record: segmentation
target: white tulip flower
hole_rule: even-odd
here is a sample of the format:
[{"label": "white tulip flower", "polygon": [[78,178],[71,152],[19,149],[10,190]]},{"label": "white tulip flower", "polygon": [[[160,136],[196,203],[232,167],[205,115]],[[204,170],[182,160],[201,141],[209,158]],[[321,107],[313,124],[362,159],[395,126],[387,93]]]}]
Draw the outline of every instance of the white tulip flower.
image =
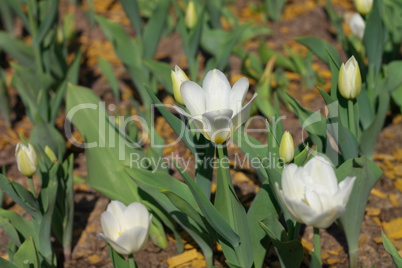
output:
[{"label": "white tulip flower", "polygon": [[281,139],[279,150],[279,155],[282,160],[286,163],[288,163],[292,161],[294,157],[294,143],[292,135],[288,132],[290,131],[285,131]]},{"label": "white tulip flower", "polygon": [[185,73],[181,68],[176,65],[174,72],[172,69],[171,73],[171,77],[173,88],[174,97],[177,102],[181,104],[184,104],[181,94],[180,89],[181,84],[184,82],[189,80],[188,76]]},{"label": "white tulip flower", "polygon": [[346,63],[342,63],[339,73],[338,81],[338,85],[339,91],[342,96],[347,99],[355,99],[359,95],[361,91],[362,85],[360,70],[358,63],[353,55]]},{"label": "white tulip flower", "polygon": [[215,69],[208,72],[203,81],[202,88],[193,81],[185,81],[181,86],[181,95],[186,106],[190,112],[189,114],[179,107],[175,107],[179,113],[189,118],[193,121],[200,132],[209,140],[217,144],[221,144],[226,141],[235,130],[249,118],[251,103],[257,95],[256,93],[251,100],[242,108],[242,104],[245,98],[249,85],[248,79],[244,77],[240,79],[231,87],[227,78],[221,71]]},{"label": "white tulip flower", "polygon": [[329,162],[324,158],[320,156],[316,156],[307,162],[304,167],[299,167],[294,164],[290,164],[283,169],[282,178],[282,190],[279,189],[278,183],[275,183],[275,187],[282,204],[292,217],[299,222],[318,228],[327,228],[338,218],[343,214],[353,187],[356,177],[346,177],[339,185],[333,168]]},{"label": "white tulip flower", "polygon": [[140,251],[145,245],[147,241],[149,228],[152,218],[152,214],[149,213],[145,206],[138,202],[135,202],[126,207],[125,205],[118,201],[111,201],[107,208],[107,210],[101,214],[101,226],[104,233],[97,234],[99,238],[105,241],[118,253],[124,255],[129,255]]},{"label": "white tulip flower", "polygon": [[17,163],[18,170],[24,175],[28,177],[32,177],[35,173],[38,167],[37,155],[36,154],[34,149],[32,145],[30,144],[27,146],[22,143],[18,143],[16,148],[15,155]]},{"label": "white tulip flower", "polygon": [[360,40],[362,40],[364,35],[365,29],[365,22],[362,17],[359,13],[354,13],[350,18],[349,22],[349,26],[354,36],[355,36]]},{"label": "white tulip flower", "polygon": [[373,5],[373,0],[355,0],[355,5],[358,12],[363,15],[367,15],[371,10]]}]

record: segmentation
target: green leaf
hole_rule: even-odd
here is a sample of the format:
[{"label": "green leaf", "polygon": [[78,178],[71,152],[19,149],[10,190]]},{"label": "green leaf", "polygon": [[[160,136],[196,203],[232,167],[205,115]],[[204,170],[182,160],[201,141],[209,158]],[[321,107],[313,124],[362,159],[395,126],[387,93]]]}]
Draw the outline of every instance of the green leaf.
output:
[{"label": "green leaf", "polygon": [[[248,135],[243,129],[244,128],[239,128],[239,130],[233,133],[232,139],[236,144],[240,148],[247,158],[247,160],[255,159],[263,157],[269,155],[268,146],[261,143],[256,139]],[[263,167],[257,166],[256,171],[257,175],[261,183],[265,182],[268,177],[267,173]]]},{"label": "green leaf", "polygon": [[65,141],[63,137],[57,129],[51,124],[47,123],[37,114],[35,117],[34,126],[30,138],[31,143],[35,146],[38,146],[44,148],[48,145],[56,155],[58,159],[62,159],[66,150],[65,145]]},{"label": "green leaf", "polygon": [[[34,234],[33,226],[32,222],[26,219],[20,215],[15,212],[10,210],[0,209],[0,217],[2,220],[1,225],[5,230],[14,243],[18,246],[20,246],[24,241],[26,239],[31,235]],[[13,228],[14,229],[19,233],[19,237],[16,237],[14,231],[9,229],[9,228]],[[10,225],[12,226],[8,226],[8,223],[12,224]]]},{"label": "green leaf", "polygon": [[152,60],[148,60],[144,59],[144,64],[153,74],[156,78],[162,85],[167,92],[172,95],[173,93],[173,88],[171,78],[171,70],[172,72],[170,65],[161,61]]},{"label": "green leaf", "polygon": [[55,27],[55,25],[57,25],[58,14],[59,4],[59,0],[54,0],[50,1],[43,1],[46,6],[46,10],[41,10],[42,12],[46,14],[45,18],[40,24],[40,26],[33,41],[35,45],[39,45],[50,31],[51,27]]},{"label": "green leaf", "polygon": [[391,63],[385,66],[384,67],[384,77],[385,77],[381,82],[379,86],[379,90],[384,91],[392,92],[398,88],[402,85],[402,61],[392,61]]},{"label": "green leaf", "polygon": [[390,97],[389,93],[384,92],[379,95],[378,103],[378,107],[374,118],[370,126],[363,132],[359,142],[360,146],[360,150],[363,155],[370,157],[373,155],[375,146],[379,135],[384,125],[385,120],[389,105]]},{"label": "green leaf", "polygon": [[0,50],[4,50],[7,54],[16,60],[22,65],[30,68],[34,68],[35,66],[35,62],[32,48],[26,45],[27,44],[23,41],[17,39],[10,34],[2,31],[0,31]]},{"label": "green leaf", "polygon": [[302,129],[308,132],[309,137],[312,141],[314,145],[318,146],[319,151],[325,151],[326,145],[326,133],[327,129],[326,124],[326,119],[321,115],[319,111],[315,112],[310,111],[302,107],[294,98],[287,94],[286,96],[289,103],[294,109],[297,115],[302,126]]},{"label": "green leaf", "polygon": [[138,0],[120,0],[120,1],[127,16],[130,20],[132,27],[135,29],[135,33],[140,39],[142,35],[142,29],[141,31],[142,25],[139,7],[137,1]]},{"label": "green leaf", "polygon": [[40,207],[38,202],[35,198],[30,191],[29,191],[24,187],[18,183],[8,180],[7,178],[0,174],[0,186],[3,191],[5,191],[10,198],[25,210],[35,219],[41,219],[41,214]]},{"label": "green leaf", "polygon": [[205,232],[208,231],[207,233],[212,236],[213,236],[215,232],[200,213],[197,205],[197,209],[196,209],[183,198],[177,194],[171,191],[167,190],[160,190],[160,192],[167,196],[172,203],[181,211],[187,215],[195,221],[199,226],[203,228],[201,231]]},{"label": "green leaf", "polygon": [[285,267],[291,268],[296,267],[300,267],[303,260],[304,253],[304,249],[300,241],[301,240],[292,240],[288,241],[283,237],[287,235],[286,234],[284,228],[280,224],[275,226],[278,229],[271,229],[271,221],[272,219],[268,217],[263,221],[258,222],[262,228],[267,234],[270,237],[278,255],[281,265],[281,267]]},{"label": "green leaf", "polygon": [[338,221],[345,233],[348,244],[349,251],[350,265],[352,267],[356,267],[358,254],[360,228],[364,217],[366,204],[371,190],[382,175],[381,169],[371,160],[365,157],[350,159],[345,162],[335,171],[339,182],[345,179],[346,177],[355,176],[356,180],[344,213],[339,219]]},{"label": "green leaf", "polygon": [[369,66],[375,70],[374,75],[376,77],[378,76],[381,66],[383,51],[387,36],[387,30],[382,20],[382,9],[381,0],[376,0],[378,1],[373,1],[373,5],[372,10],[368,15],[366,21],[366,25],[363,39],[363,43],[366,50],[366,54],[368,59]]},{"label": "green leaf", "polygon": [[286,3],[286,1],[284,0],[265,0],[264,2],[266,14],[267,14],[269,19],[274,21],[278,21],[282,17],[283,9]]},{"label": "green leaf", "polygon": [[340,119],[339,112],[339,106],[338,101],[332,98],[324,91],[319,88],[320,93],[324,100],[327,106],[328,110],[328,117],[329,124],[327,124],[329,132],[341,151],[343,159],[347,160],[353,158],[358,157],[359,153],[359,145],[356,138],[342,123]]},{"label": "green leaf", "polygon": [[307,47],[324,62],[329,65],[330,64],[330,60],[328,57],[328,53],[330,54],[337,65],[339,66],[341,65],[341,61],[340,56],[337,50],[329,43],[328,42],[316,37],[312,36],[307,36],[309,37],[302,37],[296,38],[296,41],[306,46]]},{"label": "green leaf", "polygon": [[[6,79],[4,72],[1,68],[0,70],[0,113],[8,125],[10,125],[10,106],[9,95],[7,90]],[[0,7],[1,9],[1,5]]]},{"label": "green leaf", "polygon": [[217,148],[219,159],[217,174],[217,188],[215,196],[214,205],[217,210],[240,237],[240,245],[232,247],[232,245],[227,245],[226,240],[219,240],[226,258],[232,263],[241,267],[251,267],[253,262],[253,252],[251,246],[250,236],[246,212],[243,206],[237,196],[231,180],[230,171],[228,166],[224,166],[223,162],[227,157],[227,153],[226,144],[222,145],[217,145]]},{"label": "green leaf", "polygon": [[398,251],[392,243],[390,239],[386,236],[386,234],[382,231],[381,233],[383,244],[388,253],[390,254],[393,259],[394,262],[397,267],[402,267],[402,258],[399,253]]},{"label": "green leaf", "polygon": [[4,268],[17,268],[19,267],[9,261],[5,259],[0,257],[0,266]]},{"label": "green leaf", "polygon": [[169,12],[168,11],[170,4],[170,0],[159,0],[159,3],[151,18],[144,29],[143,35],[144,55],[143,55],[145,59],[151,59],[154,57],[159,41],[162,36],[163,30],[166,24],[166,19]]},{"label": "green leaf", "polygon": [[280,224],[278,220],[278,214],[274,205],[275,200],[272,194],[271,189],[267,182],[262,184],[247,213],[247,218],[250,236],[251,244],[253,251],[253,257],[254,267],[262,267],[265,257],[268,245],[270,240],[266,233],[260,226],[259,222],[266,218],[269,215],[273,215],[272,219],[276,219],[276,221]]},{"label": "green leaf", "polygon": [[224,239],[234,247],[238,246],[240,242],[240,237],[236,234],[232,228],[214,206],[210,202],[205,195],[199,188],[191,177],[187,173],[183,168],[176,164],[177,169],[187,184],[203,214],[215,231]]},{"label": "green leaf", "polygon": [[174,131],[181,139],[188,149],[195,155],[196,155],[196,151],[193,145],[194,143],[193,139],[194,139],[190,132],[185,123],[168,111],[166,108],[157,97],[150,89],[148,89],[148,93],[152,101],[156,107],[160,112]]},{"label": "green leaf", "polygon": [[115,251],[108,243],[108,248],[110,257],[113,265],[113,267],[120,268],[129,268],[128,263],[124,257],[125,256],[123,256]]},{"label": "green leaf", "polygon": [[117,99],[115,100],[120,100],[120,95],[118,81],[114,73],[113,69],[111,65],[105,58],[101,57],[99,57],[98,60],[99,67],[103,75],[104,75],[112,89],[114,96]]},{"label": "green leaf", "polygon": [[14,255],[14,263],[19,267],[32,267],[37,268],[42,267],[39,265],[39,261],[37,251],[32,237],[27,238],[25,241]]},{"label": "green leaf", "polygon": [[[164,210],[172,216],[191,236],[201,248],[204,254],[208,267],[212,266],[212,257],[211,240],[208,236],[213,235],[209,233],[201,232],[201,228],[197,226],[196,222],[190,222],[188,215],[178,210],[161,191],[166,190],[175,193],[188,202],[190,206],[198,211],[198,207],[191,193],[186,185],[176,179],[165,173],[156,172],[153,174],[149,171],[143,171],[139,174],[140,170],[136,169],[127,169],[128,174],[136,181],[139,186],[156,200]],[[159,213],[157,214],[168,227],[169,218],[165,217],[165,220]],[[175,227],[173,226],[169,228],[176,232]],[[177,233],[177,239],[181,239]],[[154,208],[151,209],[155,212]]]}]

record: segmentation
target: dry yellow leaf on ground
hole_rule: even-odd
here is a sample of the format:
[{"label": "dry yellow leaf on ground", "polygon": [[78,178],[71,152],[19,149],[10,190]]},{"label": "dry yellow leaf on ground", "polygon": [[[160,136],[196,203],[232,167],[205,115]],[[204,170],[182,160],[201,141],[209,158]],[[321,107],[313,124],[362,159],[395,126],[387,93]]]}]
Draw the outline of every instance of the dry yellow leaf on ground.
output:
[{"label": "dry yellow leaf on ground", "polygon": [[379,208],[370,207],[366,207],[366,214],[372,216],[376,216],[380,215],[381,211]]},{"label": "dry yellow leaf on ground", "polygon": [[387,195],[381,191],[375,188],[373,188],[370,193],[382,199],[386,199],[387,197]]},{"label": "dry yellow leaf on ground", "polygon": [[385,233],[391,238],[395,238],[400,236],[401,239],[402,237],[402,217],[398,217],[400,218],[397,218],[388,222],[383,222],[383,228]]},{"label": "dry yellow leaf on ground", "polygon": [[392,206],[397,207],[401,206],[400,205],[400,204],[396,195],[394,194],[390,194],[389,197],[390,203],[391,201]]},{"label": "dry yellow leaf on ground", "polygon": [[195,249],[191,249],[193,250],[185,251],[184,253],[171,257],[167,259],[167,264],[168,262],[169,267],[173,268],[174,267],[178,267],[191,261],[198,258],[197,250]]},{"label": "dry yellow leaf on ground", "polygon": [[395,182],[395,186],[398,190],[402,192],[402,179],[397,179]]}]

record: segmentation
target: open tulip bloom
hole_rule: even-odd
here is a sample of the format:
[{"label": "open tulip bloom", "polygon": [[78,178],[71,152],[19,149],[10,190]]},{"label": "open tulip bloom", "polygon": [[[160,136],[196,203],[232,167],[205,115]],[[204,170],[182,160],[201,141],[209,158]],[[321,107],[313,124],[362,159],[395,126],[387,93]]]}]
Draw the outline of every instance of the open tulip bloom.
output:
[{"label": "open tulip bloom", "polygon": [[327,228],[338,218],[343,214],[355,181],[356,177],[346,177],[339,185],[333,168],[327,160],[320,156],[316,156],[308,161],[304,167],[299,167],[295,164],[291,164],[285,167],[282,174],[282,190],[279,189],[278,183],[275,183],[276,190],[283,205],[290,215],[299,222],[318,228]]},{"label": "open tulip bloom", "polygon": [[149,213],[145,206],[140,203],[135,202],[126,207],[125,205],[118,201],[111,201],[107,208],[107,210],[101,214],[101,226],[104,233],[97,234],[99,238],[105,241],[118,253],[124,255],[129,255],[140,251],[145,245],[147,241],[149,227],[152,219],[152,214]]},{"label": "open tulip bloom", "polygon": [[183,82],[180,89],[183,100],[190,113],[189,114],[179,107],[175,107],[178,112],[193,121],[195,125],[207,139],[217,144],[221,144],[226,141],[235,130],[248,119],[250,111],[251,103],[257,95],[256,93],[249,102],[242,108],[242,104],[245,98],[249,85],[248,79],[244,77],[240,79],[231,87],[227,78],[221,71],[215,69],[208,72],[203,81],[202,88],[193,81],[187,81]]}]

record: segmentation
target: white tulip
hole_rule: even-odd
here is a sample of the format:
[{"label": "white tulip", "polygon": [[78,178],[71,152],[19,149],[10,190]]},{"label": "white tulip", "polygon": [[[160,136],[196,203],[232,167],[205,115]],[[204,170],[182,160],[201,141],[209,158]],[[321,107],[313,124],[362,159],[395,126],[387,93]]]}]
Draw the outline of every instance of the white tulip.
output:
[{"label": "white tulip", "polygon": [[188,77],[182,69],[176,65],[174,72],[172,69],[171,73],[171,77],[173,88],[174,97],[177,102],[181,104],[184,104],[181,94],[180,89],[181,84],[185,81],[188,81],[189,79]]},{"label": "white tulip", "polygon": [[101,226],[104,233],[97,234],[99,238],[105,241],[117,252],[124,255],[129,255],[140,251],[145,245],[147,241],[149,228],[152,218],[152,214],[149,213],[145,206],[140,203],[135,202],[126,207],[125,205],[118,201],[111,201],[107,208],[107,210],[101,214]]},{"label": "white tulip", "polygon": [[275,183],[275,187],[282,204],[292,217],[299,222],[318,228],[327,228],[338,218],[343,214],[355,181],[355,177],[346,177],[339,185],[333,168],[329,162],[320,156],[316,156],[308,161],[304,167],[299,167],[294,164],[290,164],[283,169],[282,178],[282,190],[279,189],[278,183]]},{"label": "white tulip", "polygon": [[281,139],[279,150],[279,155],[282,160],[286,163],[288,163],[292,161],[294,157],[294,143],[292,135],[287,131],[285,131]]},{"label": "white tulip", "polygon": [[367,15],[371,10],[373,5],[373,0],[355,0],[355,5],[358,12],[363,15]]},{"label": "white tulip", "polygon": [[189,114],[179,107],[175,107],[179,113],[189,118],[193,121],[200,132],[209,140],[217,144],[225,142],[236,129],[248,119],[250,112],[251,103],[257,95],[256,93],[251,100],[242,108],[242,104],[245,98],[249,85],[248,79],[244,77],[240,79],[231,87],[227,78],[221,71],[215,69],[208,72],[201,87],[193,81],[187,81],[181,84],[181,95],[186,106],[190,112]]},{"label": "white tulip", "polygon": [[17,163],[18,170],[24,175],[28,177],[32,177],[35,173],[37,169],[38,165],[37,157],[34,149],[32,145],[30,144],[27,146],[22,143],[18,143],[16,148],[15,155]]},{"label": "white tulip", "polygon": [[355,36],[360,40],[362,40],[364,35],[365,29],[365,22],[362,17],[359,13],[354,13],[350,18],[349,22],[349,26],[354,36]]},{"label": "white tulip", "polygon": [[346,63],[342,63],[339,74],[338,81],[338,85],[339,91],[342,96],[347,99],[355,99],[359,95],[361,91],[362,85],[360,70],[358,63],[353,55]]}]

